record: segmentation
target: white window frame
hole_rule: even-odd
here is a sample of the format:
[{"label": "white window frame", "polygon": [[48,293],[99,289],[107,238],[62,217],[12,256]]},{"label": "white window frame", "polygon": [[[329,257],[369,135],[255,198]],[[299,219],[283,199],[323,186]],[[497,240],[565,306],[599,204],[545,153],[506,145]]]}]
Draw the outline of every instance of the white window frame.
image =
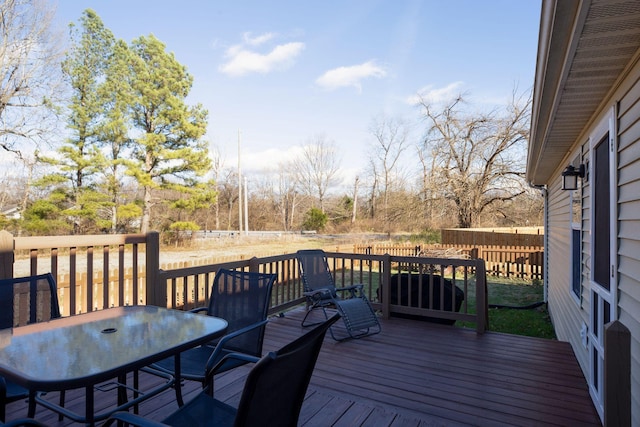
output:
[{"label": "white window frame", "polygon": [[[578,306],[581,308],[583,287],[582,282],[582,223],[583,219],[582,204],[582,198],[583,182],[579,178],[578,183],[578,189],[570,191],[569,204],[570,225],[569,229],[570,235],[570,256],[571,260],[569,268],[570,279],[569,288],[569,293]],[[575,268],[574,264],[576,261],[574,258],[574,252],[576,243],[579,247],[578,272],[578,278],[574,277]],[[582,159],[581,154],[576,155],[571,163],[575,168],[580,166]],[[579,282],[579,286],[578,295],[574,291],[574,282],[577,278]],[[580,235],[578,241],[574,241],[574,231],[579,231]],[[576,219],[575,208],[579,211]]]},{"label": "white window frame", "polygon": [[[617,140],[615,107],[612,107],[609,112],[594,129],[590,136],[589,157],[591,159],[589,171],[590,176],[594,178],[595,159],[594,150],[607,133],[609,137],[609,218],[610,226],[609,245],[610,263],[609,267],[610,281],[608,290],[596,283],[594,276],[596,259],[595,255],[594,228],[600,224],[596,225],[594,219],[596,196],[596,187],[593,179],[589,186],[591,203],[590,240],[590,273],[589,278],[590,292],[588,337],[589,367],[588,379],[589,389],[594,405],[602,421],[604,416],[604,378],[603,374],[604,366],[604,302],[609,304],[609,320],[617,319],[617,148]],[[597,312],[598,324],[593,325],[594,307]],[[597,298],[597,304],[593,303]]]}]

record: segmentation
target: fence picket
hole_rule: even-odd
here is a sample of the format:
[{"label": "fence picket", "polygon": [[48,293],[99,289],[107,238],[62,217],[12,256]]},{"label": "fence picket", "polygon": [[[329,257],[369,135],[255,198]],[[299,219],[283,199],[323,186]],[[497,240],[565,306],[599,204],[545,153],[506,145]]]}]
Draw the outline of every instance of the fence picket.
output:
[{"label": "fence picket", "polygon": [[487,273],[495,276],[508,277],[513,277],[525,280],[543,280],[543,248],[539,246],[495,245],[477,246],[462,244],[430,244],[426,245],[404,244],[355,244],[352,252],[357,254],[378,255],[388,254],[394,256],[421,256],[455,258],[462,257],[484,260]]}]

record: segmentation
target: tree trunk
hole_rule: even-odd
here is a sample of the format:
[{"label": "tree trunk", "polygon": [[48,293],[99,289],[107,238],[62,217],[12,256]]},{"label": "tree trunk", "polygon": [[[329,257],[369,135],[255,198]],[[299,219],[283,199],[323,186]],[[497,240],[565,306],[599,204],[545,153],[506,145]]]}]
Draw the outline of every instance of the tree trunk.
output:
[{"label": "tree trunk", "polygon": [[143,216],[142,214],[140,233],[145,234],[149,232],[150,221],[151,199],[151,189],[149,186],[145,186],[144,191]]}]

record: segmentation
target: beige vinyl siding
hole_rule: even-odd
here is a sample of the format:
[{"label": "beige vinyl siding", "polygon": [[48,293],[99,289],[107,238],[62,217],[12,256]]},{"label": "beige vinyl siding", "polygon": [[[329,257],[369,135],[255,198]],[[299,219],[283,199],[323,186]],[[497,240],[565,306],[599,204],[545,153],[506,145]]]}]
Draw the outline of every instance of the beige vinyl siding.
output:
[{"label": "beige vinyl siding", "polygon": [[[592,204],[591,194],[590,179],[584,180],[584,187],[582,203],[583,204],[582,233],[582,300],[580,308],[583,311],[582,316],[585,323],[589,324],[590,304],[590,288],[591,266],[591,234],[589,231],[592,225],[591,216],[591,202]],[[583,163],[588,166],[590,162],[589,141],[587,140],[583,145]],[[582,368],[586,371],[586,365]]]},{"label": "beige vinyl siding", "polygon": [[[561,189],[561,179],[559,171],[549,188],[548,213],[548,258],[549,262],[548,279],[548,291],[549,309],[556,334],[559,340],[568,341],[572,346],[581,367],[586,377],[588,373],[589,362],[587,349],[583,347],[580,335],[582,324],[588,322],[588,312],[580,307],[581,306],[588,310],[589,304],[588,280],[586,281],[583,273],[583,281],[581,303],[578,303],[572,294],[571,287],[571,219],[570,192]],[[584,241],[588,233],[583,233],[583,242],[582,246],[583,260],[588,259],[584,253],[590,247]],[[584,208],[589,206],[583,202],[583,219],[584,217]]]},{"label": "beige vinyl siding", "polygon": [[619,320],[631,331],[631,347],[632,425],[640,425],[640,83],[638,79],[638,67],[636,67],[633,80],[626,91],[620,98],[618,109],[618,144],[617,148],[618,160],[618,299]]}]

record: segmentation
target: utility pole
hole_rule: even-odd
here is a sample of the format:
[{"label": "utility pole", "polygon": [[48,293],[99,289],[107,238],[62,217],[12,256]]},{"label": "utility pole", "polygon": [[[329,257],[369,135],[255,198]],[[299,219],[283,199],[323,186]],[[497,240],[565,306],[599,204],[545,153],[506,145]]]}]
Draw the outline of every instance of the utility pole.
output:
[{"label": "utility pole", "polygon": [[239,234],[242,234],[242,228],[243,230],[242,224],[242,186],[241,163],[241,132],[238,128],[238,204],[239,208],[238,212],[239,216],[238,224],[239,230]]},{"label": "utility pole", "polygon": [[244,193],[244,205],[245,225],[245,235],[247,235],[249,230],[248,217],[248,188],[247,179],[248,178],[244,177],[244,186],[245,184]]},{"label": "utility pole", "polygon": [[354,185],[353,202],[352,212],[351,223],[352,225],[355,224],[357,212],[357,206],[358,190],[359,178],[360,177],[356,176]]}]

